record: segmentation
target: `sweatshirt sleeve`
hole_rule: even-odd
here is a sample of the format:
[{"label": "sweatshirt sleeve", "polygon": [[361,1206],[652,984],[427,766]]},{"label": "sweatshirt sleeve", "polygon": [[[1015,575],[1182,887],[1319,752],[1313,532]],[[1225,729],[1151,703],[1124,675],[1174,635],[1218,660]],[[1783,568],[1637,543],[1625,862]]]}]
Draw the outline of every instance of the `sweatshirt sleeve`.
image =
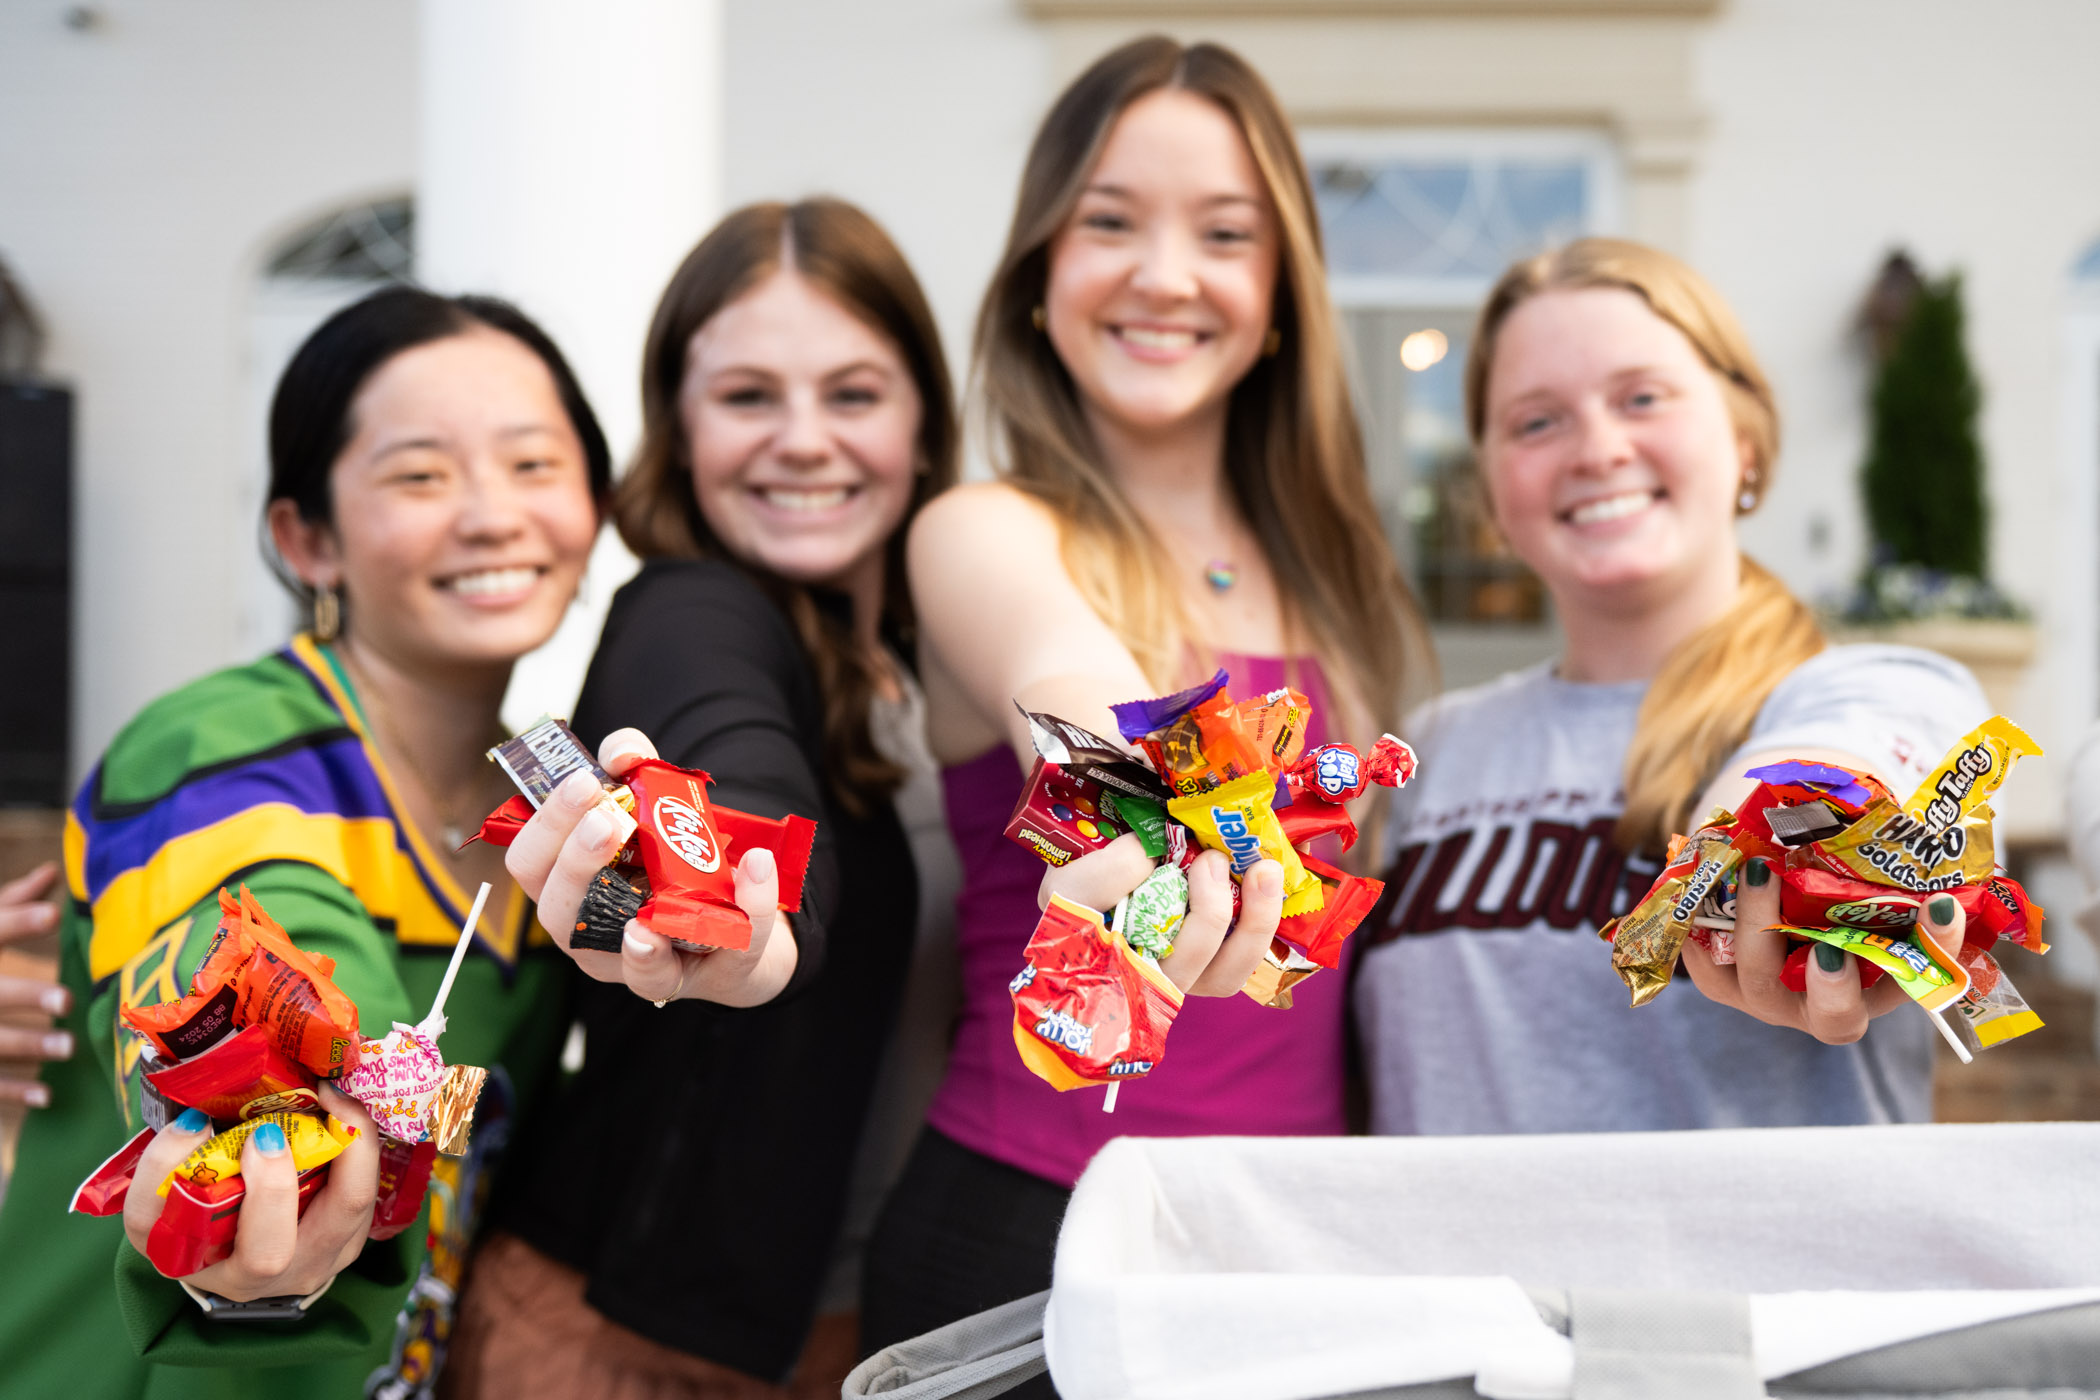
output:
[{"label": "sweatshirt sleeve", "polygon": [[1876,645],[1833,647],[1804,663],[1779,684],[1760,711],[1749,737],[1722,771],[1740,771],[1741,762],[1757,754],[1800,749],[1833,749],[1866,759],[1900,796],[1926,777],[1954,743],[1993,713],[1979,686],[1968,670],[1944,656],[1914,648]]}]

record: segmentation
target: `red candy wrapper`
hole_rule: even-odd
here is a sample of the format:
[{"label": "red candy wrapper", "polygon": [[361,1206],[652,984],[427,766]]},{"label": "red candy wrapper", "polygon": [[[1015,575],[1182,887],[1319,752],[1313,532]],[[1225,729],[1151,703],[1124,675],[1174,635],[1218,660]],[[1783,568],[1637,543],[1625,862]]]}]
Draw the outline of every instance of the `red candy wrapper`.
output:
[{"label": "red candy wrapper", "polygon": [[1148,1074],[1163,1059],[1165,1039],[1184,997],[1153,962],[1134,952],[1120,935],[1108,930],[1099,913],[1054,895],[1026,949],[1026,965],[1010,986],[1015,1008],[1013,1035],[1024,1064],[1058,1090],[1114,1083]]},{"label": "red candy wrapper", "polygon": [[1391,734],[1381,736],[1368,755],[1345,743],[1320,744],[1284,770],[1282,785],[1294,802],[1304,797],[1335,803],[1346,803],[1360,796],[1373,784],[1399,789],[1412,779],[1418,763],[1411,747]]},{"label": "red candy wrapper", "polygon": [[[149,1232],[145,1255],[163,1275],[174,1278],[184,1277],[229,1257],[233,1252],[241,1204],[245,1196],[245,1180],[237,1176],[205,1187],[178,1178],[171,1181],[161,1214]],[[323,1164],[298,1176],[297,1214],[302,1218],[312,1199],[327,1178],[329,1167]]]},{"label": "red candy wrapper", "polygon": [[382,1136],[374,1216],[369,1239],[384,1240],[394,1237],[413,1224],[421,1213],[439,1144],[430,1139],[412,1144]]},{"label": "red candy wrapper", "polygon": [[1281,919],[1276,936],[1311,961],[1331,970],[1339,967],[1343,944],[1375,906],[1383,890],[1383,881],[1348,874],[1313,857],[1301,856],[1306,869],[1318,877],[1325,888],[1325,899],[1321,909]]},{"label": "red candy wrapper", "polygon": [[1058,765],[1038,758],[1005,830],[1005,836],[1032,851],[1049,865],[1058,866],[1110,843],[1129,828],[1102,810],[1103,787],[1064,770]]},{"label": "red candy wrapper", "polygon": [[311,1111],[318,1108],[317,1076],[278,1049],[268,1028],[251,1024],[197,1057],[145,1075],[156,1091],[175,1104],[199,1109],[216,1121],[234,1121],[266,1113],[285,1111]]}]

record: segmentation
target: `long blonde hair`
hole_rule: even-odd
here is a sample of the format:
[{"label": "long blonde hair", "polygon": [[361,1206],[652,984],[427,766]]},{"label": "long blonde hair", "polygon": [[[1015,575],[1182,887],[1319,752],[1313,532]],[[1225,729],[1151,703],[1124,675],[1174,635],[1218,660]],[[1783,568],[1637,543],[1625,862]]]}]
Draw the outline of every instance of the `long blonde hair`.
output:
[{"label": "long blonde hair", "polygon": [[[1673,649],[1646,692],[1622,773],[1626,802],[1616,828],[1617,842],[1627,850],[1658,850],[1696,815],[1691,808],[1729,754],[1742,745],[1766,699],[1785,676],[1828,644],[1812,612],[1767,570],[1744,555],[1740,588],[1729,610]],[[1739,513],[1752,511],[1770,486],[1779,448],[1779,417],[1773,392],[1731,310],[1711,285],[1681,261],[1657,249],[1621,240],[1590,238],[1515,264],[1496,283],[1481,312],[1464,374],[1468,428],[1477,447],[1484,435],[1488,381],[1498,332],[1512,311],[1532,296],[1559,289],[1618,288],[1639,295],[1654,313],[1682,333],[1718,379],[1737,432],[1750,455]]]},{"label": "long blonde hair", "polygon": [[1029,151],[1007,243],[981,309],[976,332],[976,374],[1003,479],[1048,505],[1061,523],[1063,562],[1088,602],[1117,633],[1153,683],[1166,690],[1182,680],[1192,639],[1163,549],[1103,463],[1071,378],[1035,322],[1047,285],[1050,243],[1064,228],[1120,114],[1139,98],[1172,87],[1216,102],[1239,127],[1274,206],[1281,233],[1281,267],[1272,311],[1276,352],[1259,360],[1231,392],[1225,450],[1226,480],[1275,575],[1289,637],[1303,630],[1323,668],[1376,726],[1394,727],[1405,699],[1402,683],[1428,676],[1434,664],[1420,615],[1378,526],[1330,300],[1311,185],[1281,107],[1258,74],[1229,49],[1153,36],[1131,42],[1102,57],[1065,90],[1046,117]]}]

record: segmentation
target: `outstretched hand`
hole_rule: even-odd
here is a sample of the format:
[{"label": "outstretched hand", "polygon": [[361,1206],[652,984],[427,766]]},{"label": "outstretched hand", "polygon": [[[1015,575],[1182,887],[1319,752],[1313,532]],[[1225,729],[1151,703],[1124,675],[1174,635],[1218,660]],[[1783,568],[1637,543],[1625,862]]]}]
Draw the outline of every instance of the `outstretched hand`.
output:
[{"label": "outstretched hand", "polygon": [[[1188,995],[1222,997],[1237,994],[1258,967],[1280,923],[1283,898],[1281,863],[1266,859],[1256,862],[1242,878],[1240,917],[1232,923],[1232,885],[1229,861],[1221,851],[1205,850],[1189,865],[1189,910],[1174,937],[1173,951],[1159,964],[1169,978]],[[1047,908],[1052,894],[1107,912],[1151,874],[1155,866],[1136,834],[1125,834],[1102,848],[1045,871],[1039,890],[1039,906]]]},{"label": "outstretched hand", "polygon": [[[799,953],[791,931],[779,914],[777,868],[771,851],[755,848],[745,854],[734,871],[734,898],[752,924],[748,949],[698,952],[680,947],[635,920],[628,921],[620,953],[572,948],[569,941],[591,879],[616,855],[621,842],[611,819],[599,808],[600,786],[586,770],[571,775],[519,831],[506,852],[506,869],[538,904],[540,922],[587,975],[604,982],[622,983],[647,1000],[697,999],[733,1006],[759,1005],[779,994],[795,970]],[[607,736],[598,754],[599,764],[615,777],[622,777],[640,762],[658,757],[652,743],[635,729],[621,729]]]}]

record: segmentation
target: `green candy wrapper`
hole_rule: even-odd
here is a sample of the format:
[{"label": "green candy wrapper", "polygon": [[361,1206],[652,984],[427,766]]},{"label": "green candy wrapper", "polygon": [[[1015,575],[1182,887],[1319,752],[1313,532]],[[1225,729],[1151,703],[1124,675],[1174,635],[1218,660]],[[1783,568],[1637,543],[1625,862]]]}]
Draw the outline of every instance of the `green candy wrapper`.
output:
[{"label": "green candy wrapper", "polygon": [[1157,868],[1128,897],[1122,929],[1124,937],[1132,948],[1157,960],[1171,953],[1175,934],[1184,919],[1188,905],[1188,884],[1186,876],[1179,868],[1170,865]]},{"label": "green candy wrapper", "polygon": [[1150,800],[1104,789],[1100,801],[1102,809],[1138,836],[1148,856],[1156,860],[1165,855],[1167,815],[1163,805]]}]

